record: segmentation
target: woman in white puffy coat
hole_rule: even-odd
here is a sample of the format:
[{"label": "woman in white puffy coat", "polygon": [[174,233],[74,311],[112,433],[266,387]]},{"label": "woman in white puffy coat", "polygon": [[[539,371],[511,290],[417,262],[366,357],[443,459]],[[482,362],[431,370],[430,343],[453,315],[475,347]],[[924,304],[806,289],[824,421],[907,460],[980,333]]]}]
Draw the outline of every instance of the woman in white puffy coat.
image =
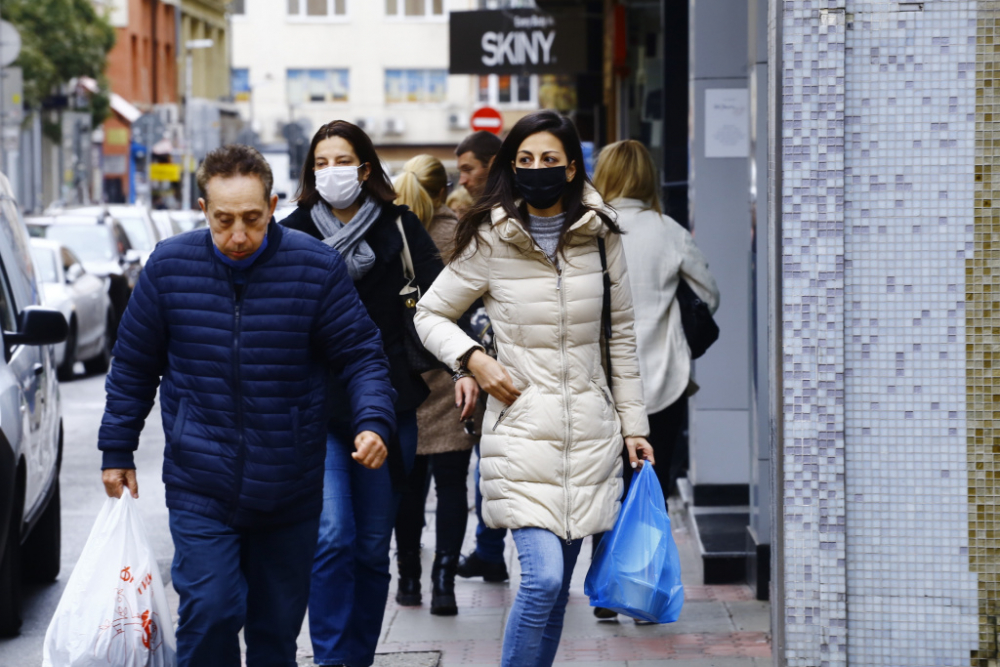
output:
[{"label": "woman in white puffy coat", "polygon": [[[512,529],[522,571],[522,582],[505,630],[502,666],[550,666],[557,651],[572,573],[584,537],[611,529],[617,519],[622,491],[622,439],[633,467],[653,461],[636,350],[631,296],[619,230],[585,176],[580,141],[571,122],[553,111],[542,111],[525,117],[513,127],[494,161],[483,197],[458,225],[454,258],[418,305],[415,325],[426,347],[454,370],[473,374],[489,396],[481,443],[481,484],[484,521],[491,527]],[[454,322],[481,296],[492,321],[499,359],[490,358]],[[598,239],[604,238],[611,285],[611,382],[609,388],[602,357],[603,279]]]}]

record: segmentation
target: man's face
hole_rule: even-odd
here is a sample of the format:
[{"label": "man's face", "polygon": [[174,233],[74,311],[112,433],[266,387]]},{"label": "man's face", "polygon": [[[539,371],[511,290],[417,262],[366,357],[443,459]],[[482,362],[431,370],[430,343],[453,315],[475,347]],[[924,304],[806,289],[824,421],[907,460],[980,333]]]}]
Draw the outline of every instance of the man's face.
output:
[{"label": "man's face", "polygon": [[468,151],[458,156],[458,167],[460,174],[459,184],[465,187],[474,200],[478,200],[482,196],[486,183],[492,159],[485,165],[477,159],[472,151]]},{"label": "man's face", "polygon": [[255,175],[234,175],[229,177],[218,176],[211,178],[205,186],[207,199],[200,198],[199,203],[206,216],[214,244],[224,255],[234,260],[246,259],[260,247],[267,232],[268,225],[273,215],[278,199],[277,195],[272,195],[269,201],[265,196],[263,182]]}]

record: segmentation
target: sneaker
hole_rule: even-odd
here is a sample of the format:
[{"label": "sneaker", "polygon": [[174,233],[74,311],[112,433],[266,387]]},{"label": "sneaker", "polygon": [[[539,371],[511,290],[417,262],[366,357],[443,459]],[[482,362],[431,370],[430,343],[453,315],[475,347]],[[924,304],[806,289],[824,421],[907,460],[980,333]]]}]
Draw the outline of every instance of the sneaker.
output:
[{"label": "sneaker", "polygon": [[482,577],[485,582],[496,583],[507,581],[509,577],[505,562],[494,563],[486,561],[478,556],[475,551],[467,556],[461,556],[457,570],[458,576],[466,578]]},{"label": "sneaker", "polygon": [[617,621],[617,613],[609,609],[601,607],[595,607],[593,611],[595,617],[600,621]]}]

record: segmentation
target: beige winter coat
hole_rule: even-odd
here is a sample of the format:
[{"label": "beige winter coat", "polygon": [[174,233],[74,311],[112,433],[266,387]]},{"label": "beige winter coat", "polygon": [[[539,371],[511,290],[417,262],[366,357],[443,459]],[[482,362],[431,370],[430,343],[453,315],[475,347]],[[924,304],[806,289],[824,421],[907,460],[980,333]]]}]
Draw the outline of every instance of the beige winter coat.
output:
[{"label": "beige winter coat", "polygon": [[[602,273],[596,238],[607,231],[600,218],[590,211],[572,226],[573,238],[558,271],[519,222],[497,208],[476,253],[469,250],[445,269],[418,304],[415,325],[427,349],[456,369],[465,352],[478,345],[454,323],[476,298],[482,297],[493,324],[499,359],[522,394],[509,408],[490,396],[481,439],[481,483],[484,522],[494,528],[540,527],[566,539],[575,539],[612,529],[620,509],[622,436],[648,436],[636,350],[631,297],[620,236],[607,234],[606,243],[612,286],[612,337],[613,385],[609,394],[601,359]],[[592,190],[587,202],[595,207],[604,205]]]}]

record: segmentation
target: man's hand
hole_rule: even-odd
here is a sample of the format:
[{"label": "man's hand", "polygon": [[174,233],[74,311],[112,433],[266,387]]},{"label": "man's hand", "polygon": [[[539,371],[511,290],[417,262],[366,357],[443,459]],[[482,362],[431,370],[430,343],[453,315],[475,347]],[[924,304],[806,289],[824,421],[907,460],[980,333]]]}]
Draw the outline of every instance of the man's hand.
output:
[{"label": "man's hand", "polygon": [[363,431],[356,436],[355,441],[356,452],[352,453],[352,458],[365,467],[373,470],[381,467],[387,458],[387,448],[381,437],[376,433],[369,431]]},{"label": "man's hand", "polygon": [[463,422],[469,419],[473,416],[480,391],[479,386],[475,379],[471,377],[466,377],[459,380],[455,383],[455,395],[456,407],[462,410],[459,420]]},{"label": "man's hand", "polygon": [[102,471],[102,479],[107,495],[113,498],[120,498],[124,488],[127,486],[131,493],[133,498],[138,498],[138,489],[135,469],[108,468]]},{"label": "man's hand", "polygon": [[498,362],[480,350],[476,350],[467,362],[468,367],[475,377],[482,389],[506,405],[510,405],[519,397],[521,393],[514,384],[507,370]]},{"label": "man's hand", "polygon": [[640,469],[644,466],[643,459],[653,465],[655,465],[655,459],[652,447],[645,437],[625,437],[626,448],[627,447],[632,468],[636,468]]}]

